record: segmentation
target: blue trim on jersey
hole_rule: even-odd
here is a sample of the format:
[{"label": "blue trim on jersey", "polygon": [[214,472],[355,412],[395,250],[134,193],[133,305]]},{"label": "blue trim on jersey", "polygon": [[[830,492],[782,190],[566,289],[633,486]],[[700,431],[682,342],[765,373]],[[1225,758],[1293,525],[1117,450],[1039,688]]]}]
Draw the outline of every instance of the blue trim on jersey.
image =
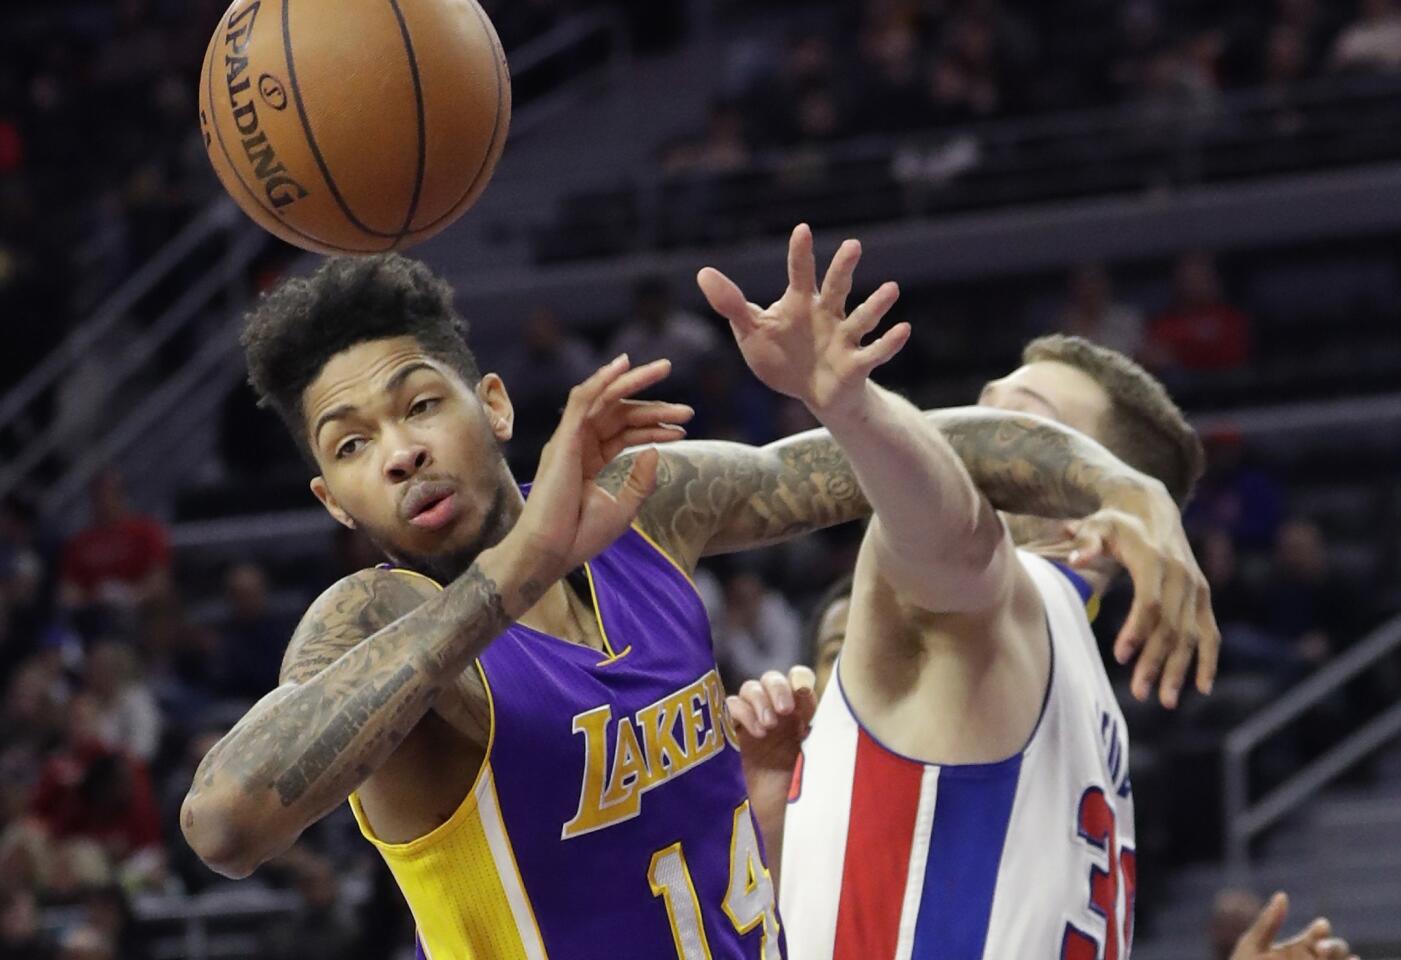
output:
[{"label": "blue trim on jersey", "polygon": [[1010,763],[979,772],[965,767],[943,768],[939,773],[931,838],[912,950],[913,960],[982,960],[1000,866],[1021,769],[1020,755]]},{"label": "blue trim on jersey", "polygon": [[1053,560],[1047,560],[1067,578],[1081,598],[1083,604],[1088,604],[1094,595],[1094,591],[1090,584],[1079,573],[1063,563]]}]

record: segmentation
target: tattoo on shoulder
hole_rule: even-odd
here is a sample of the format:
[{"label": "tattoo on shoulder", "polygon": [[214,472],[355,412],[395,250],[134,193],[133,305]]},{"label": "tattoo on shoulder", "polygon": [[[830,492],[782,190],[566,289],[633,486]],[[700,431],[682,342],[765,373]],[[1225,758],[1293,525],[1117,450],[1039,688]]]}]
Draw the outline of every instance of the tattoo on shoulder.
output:
[{"label": "tattoo on shoulder", "polygon": [[345,578],[320,597],[307,612],[294,632],[285,655],[281,673],[282,682],[302,682],[317,674],[363,640],[419,606],[435,592],[426,582],[384,570],[373,570]]}]

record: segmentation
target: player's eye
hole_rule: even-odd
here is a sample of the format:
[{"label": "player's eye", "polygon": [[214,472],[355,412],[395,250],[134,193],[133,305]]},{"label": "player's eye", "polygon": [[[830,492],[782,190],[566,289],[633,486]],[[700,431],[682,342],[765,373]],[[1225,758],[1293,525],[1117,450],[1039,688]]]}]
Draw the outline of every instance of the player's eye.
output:
[{"label": "player's eye", "polygon": [[360,451],[362,445],[366,442],[364,438],[355,437],[345,439],[337,448],[335,454],[336,460],[344,459]]},{"label": "player's eye", "polygon": [[428,397],[416,400],[409,410],[409,416],[416,416],[430,412],[435,409],[441,402],[439,398]]}]

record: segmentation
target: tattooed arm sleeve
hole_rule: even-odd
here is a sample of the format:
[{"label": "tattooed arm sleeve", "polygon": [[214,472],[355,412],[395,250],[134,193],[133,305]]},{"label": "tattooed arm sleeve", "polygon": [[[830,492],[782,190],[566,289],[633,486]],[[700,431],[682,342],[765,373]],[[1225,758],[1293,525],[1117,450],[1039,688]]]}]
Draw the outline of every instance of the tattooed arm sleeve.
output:
[{"label": "tattooed arm sleeve", "polygon": [[[762,447],[713,441],[680,442],[663,447],[658,486],[643,508],[639,524],[683,566],[691,570],[701,556],[747,549],[786,540],[805,532],[868,516],[872,512],[846,457],[825,430],[802,433]],[[1058,518],[1082,517],[1125,498],[1137,497],[1155,482],[1119,461],[1097,442],[1071,429],[1033,415],[970,407],[926,412],[948,440],[983,494],[998,510]],[[616,485],[626,473],[627,455],[605,471]]]},{"label": "tattooed arm sleeve", "polygon": [[295,632],[283,669],[283,684],[259,702],[203,759],[181,812],[181,828],[192,848],[215,870],[231,877],[245,876],[261,863],[287,849],[305,828],[336,807],[371,776],[488,643],[539,597],[542,588],[527,579],[520,587],[498,587],[512,580],[509,562],[488,550],[458,579],[427,599],[402,576],[385,571],[364,571],[340,581],[314,603]]}]

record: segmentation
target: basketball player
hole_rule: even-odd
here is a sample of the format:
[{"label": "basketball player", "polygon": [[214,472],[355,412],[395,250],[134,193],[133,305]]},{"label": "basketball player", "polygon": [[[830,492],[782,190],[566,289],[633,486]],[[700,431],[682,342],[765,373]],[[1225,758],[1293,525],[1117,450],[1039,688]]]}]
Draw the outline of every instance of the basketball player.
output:
[{"label": "basketball player", "polygon": [[[688,578],[701,555],[770,543],[869,512],[846,459],[829,437],[815,431],[760,449],[721,443],[672,444],[614,458],[625,446],[673,441],[690,409],[629,399],[666,376],[665,361],[632,370],[621,356],[573,390],[526,499],[507,469],[500,448],[513,432],[510,399],[499,377],[479,374],[445,284],[412,260],[383,257],[329,260],[310,280],[291,280],[259,303],[244,335],[252,383],[281,416],[316,470],[311,490],[338,522],[367,531],[394,563],[342,579],[312,604],[288,645],[280,687],[263,699],[204,759],[182,811],[183,832],[199,855],[222,874],[242,876],[289,847],[304,829],[348,798],[364,833],[387,861],[414,912],[423,952],[437,957],[778,957],[783,948],[769,879],[747,801],[701,603]],[[995,504],[1023,512],[1072,517],[1120,503],[1152,525],[1155,550],[1140,593],[1157,595],[1161,571],[1186,548],[1163,491],[1086,439],[1032,417],[962,411],[936,415]],[[1164,616],[1166,650],[1189,643],[1194,620]]]},{"label": "basketball player", "polygon": [[[909,327],[901,324],[867,347],[861,342],[894,303],[899,290],[887,283],[847,318],[843,306],[861,248],[849,240],[835,254],[819,303],[810,312],[758,309],[718,272],[702,278],[711,304],[726,317],[753,372],[769,387],[803,402],[842,447],[874,509],[854,573],[846,633],[831,694],[822,700],[794,776],[784,828],[781,901],[795,960],[1046,957],[1118,960],[1131,944],[1135,872],[1133,811],[1124,720],[1098,654],[1084,606],[1114,574],[1114,558],[1131,558],[1149,546],[1138,521],[1110,509],[1081,522],[1069,541],[1061,523],[1001,516],[978,490],[949,446],[912,405],[872,385],[868,374],[906,341]],[[1053,416],[1099,439],[1124,459],[1159,478],[1181,504],[1203,466],[1201,444],[1159,384],[1126,358],[1077,339],[1057,337],[1031,343],[1023,367],[985,389],[981,403]],[[1218,638],[1206,588],[1176,576],[1161,601],[1197,625],[1190,635],[1214,653]],[[1162,702],[1175,707],[1191,649],[1172,654]],[[1211,685],[1205,657],[1196,679],[1203,693]],[[813,276],[810,254],[801,273]]]}]

